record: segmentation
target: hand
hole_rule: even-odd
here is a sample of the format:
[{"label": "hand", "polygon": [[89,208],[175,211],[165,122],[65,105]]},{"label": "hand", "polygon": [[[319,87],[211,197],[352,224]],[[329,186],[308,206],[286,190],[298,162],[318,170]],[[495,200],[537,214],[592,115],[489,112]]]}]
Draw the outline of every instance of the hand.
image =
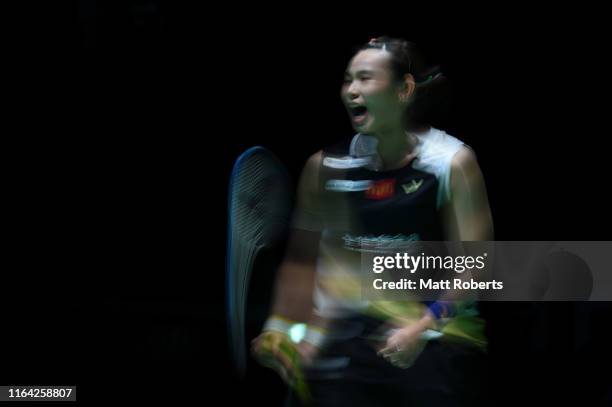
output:
[{"label": "hand", "polygon": [[390,330],[391,333],[386,342],[384,347],[379,350],[378,354],[386,359],[393,365],[404,369],[412,366],[427,344],[427,340],[423,338],[423,332],[428,328],[433,326],[434,320],[432,316],[428,313],[422,319],[415,323],[395,330]]},{"label": "hand", "polygon": [[300,355],[301,360],[304,365],[311,365],[313,361],[317,356],[319,352],[319,348],[312,344],[303,340],[298,344],[297,349]]},{"label": "hand", "polygon": [[264,366],[271,368],[276,371],[287,385],[293,388],[300,398],[305,404],[309,404],[311,397],[309,389],[303,376],[300,365],[303,358],[309,364],[318,352],[318,348],[306,342],[302,342],[296,346],[289,338],[286,334],[275,331],[265,331],[252,341],[252,353],[256,360]]},{"label": "hand", "polygon": [[297,348],[285,333],[274,331],[264,331],[251,342],[251,350],[254,357],[259,363],[274,370],[280,375],[284,382],[290,385],[294,382],[294,371],[300,355]]}]

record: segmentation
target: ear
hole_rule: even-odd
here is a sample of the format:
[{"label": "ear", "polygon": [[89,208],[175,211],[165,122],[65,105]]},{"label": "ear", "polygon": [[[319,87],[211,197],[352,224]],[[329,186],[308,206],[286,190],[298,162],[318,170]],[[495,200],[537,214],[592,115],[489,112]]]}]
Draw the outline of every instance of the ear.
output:
[{"label": "ear", "polygon": [[412,95],[414,94],[416,87],[416,82],[412,74],[405,74],[403,79],[400,84],[399,95],[400,102],[407,103]]}]

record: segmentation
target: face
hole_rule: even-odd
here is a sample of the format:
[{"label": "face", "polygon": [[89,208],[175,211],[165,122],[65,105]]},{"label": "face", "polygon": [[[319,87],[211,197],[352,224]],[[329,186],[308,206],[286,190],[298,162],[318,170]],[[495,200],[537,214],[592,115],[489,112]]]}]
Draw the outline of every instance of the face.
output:
[{"label": "face", "polygon": [[341,91],[341,96],[350,116],[354,129],[359,132],[373,134],[392,130],[394,128],[403,126],[402,120],[405,104],[401,99],[405,91],[406,86],[394,78],[390,63],[390,55],[387,51],[376,49],[368,49],[358,52],[349,63],[346,71],[343,85]]}]

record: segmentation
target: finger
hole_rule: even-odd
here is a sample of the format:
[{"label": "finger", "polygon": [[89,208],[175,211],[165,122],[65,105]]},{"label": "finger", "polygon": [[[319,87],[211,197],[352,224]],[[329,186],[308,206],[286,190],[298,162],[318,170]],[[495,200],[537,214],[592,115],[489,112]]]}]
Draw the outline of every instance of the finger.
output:
[{"label": "finger", "polygon": [[263,333],[253,341],[252,350],[257,355],[262,355],[266,353],[271,353],[276,346],[277,341],[277,337],[268,333]]},{"label": "finger", "polygon": [[[290,365],[291,366],[287,367],[282,363],[281,368],[283,372],[285,381],[289,386],[293,387],[300,373],[299,371],[300,367],[299,368],[298,360],[291,358],[285,355],[285,360],[289,360]],[[297,358],[297,353],[296,356]]]},{"label": "finger", "polygon": [[400,355],[396,353],[394,354],[388,354],[383,356],[383,357],[388,363],[393,364],[398,363],[401,359],[401,355]]},{"label": "finger", "polygon": [[273,350],[277,350],[280,346],[283,339],[280,335],[271,335],[271,346]]},{"label": "finger", "polygon": [[402,351],[393,353],[387,357],[387,360],[395,362],[399,362],[407,360],[411,358],[412,356],[412,350],[404,350]]},{"label": "finger", "polygon": [[273,370],[277,373],[286,384],[290,385],[293,380],[293,376],[292,371],[288,369],[281,363],[279,359],[270,355],[271,356],[264,357],[260,359],[260,363],[264,366]]},{"label": "finger", "polygon": [[254,349],[260,350],[263,348],[270,347],[270,349],[273,345],[274,336],[267,332],[264,332],[257,337],[253,340],[252,345],[256,348]]},{"label": "finger", "polygon": [[253,347],[255,359],[263,365],[281,373],[280,370],[281,365],[283,369],[289,371],[293,367],[290,359],[283,350],[283,337],[279,335],[269,334],[262,334],[263,337],[258,340]]},{"label": "finger", "polygon": [[262,347],[262,341],[257,339],[253,341],[251,345],[251,350],[254,355],[261,353]]},{"label": "finger", "polygon": [[420,347],[418,348],[414,348],[409,352],[404,353],[403,357],[399,360],[398,365],[399,363],[398,367],[405,368],[403,369],[408,368],[415,364],[422,352],[424,347]]},{"label": "finger", "polygon": [[396,352],[397,354],[397,350],[390,348],[387,349],[387,348],[380,352],[379,351],[379,356],[386,358],[392,357]]},{"label": "finger", "polygon": [[378,354],[383,356],[403,351],[405,349],[400,349],[399,344],[395,343],[396,342],[389,341],[388,343],[387,341],[387,346],[382,349],[378,352]]},{"label": "finger", "polygon": [[275,357],[285,369],[290,370],[293,368],[293,360],[279,348],[278,348],[273,351],[274,358]]},{"label": "finger", "polygon": [[397,356],[390,356],[386,358],[385,359],[391,364],[396,365],[396,364],[401,362],[401,358]]},{"label": "finger", "polygon": [[378,351],[378,355],[383,356],[389,355],[390,354],[396,351],[396,347],[387,343],[387,345],[380,350]]}]

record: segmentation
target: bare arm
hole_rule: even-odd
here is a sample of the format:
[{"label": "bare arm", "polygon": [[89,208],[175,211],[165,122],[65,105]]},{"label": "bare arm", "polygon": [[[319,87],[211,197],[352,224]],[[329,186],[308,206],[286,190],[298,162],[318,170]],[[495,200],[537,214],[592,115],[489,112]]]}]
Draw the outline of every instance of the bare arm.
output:
[{"label": "bare arm", "polygon": [[446,240],[457,241],[486,241],[493,240],[494,231],[492,217],[483,176],[474,154],[469,148],[463,147],[453,158],[451,166],[450,189],[451,197],[443,211]]},{"label": "bare arm", "polygon": [[[482,255],[481,248],[486,248],[488,264],[492,264],[494,252],[492,243],[484,243],[477,245],[464,244],[460,242],[492,241],[494,237],[494,227],[483,175],[473,152],[470,148],[464,147],[454,155],[451,163],[450,186],[450,198],[442,210],[445,235],[445,240],[460,243],[453,248],[458,249],[462,252],[453,255],[465,255],[475,257]],[[466,293],[455,290],[449,290],[441,296],[440,300],[463,300],[476,299],[475,293],[471,292]],[[456,276],[466,281],[471,278],[484,279],[487,274],[483,271],[475,275],[467,271]]]},{"label": "bare arm", "polygon": [[315,281],[316,264],[320,237],[320,221],[318,187],[318,172],[321,159],[321,153],[317,153],[308,160],[301,175],[297,193],[297,200],[293,227],[290,234],[286,253],[277,274],[272,310],[272,315],[279,315],[295,321],[307,321],[310,317],[313,308],[312,297]]},{"label": "bare arm", "polygon": [[287,348],[295,348],[288,340],[287,334],[290,326],[295,322],[313,322],[313,294],[315,283],[316,264],[322,224],[320,209],[320,198],[318,192],[318,173],[322,158],[322,153],[317,153],[308,160],[301,175],[297,193],[297,201],[286,253],[277,273],[270,316],[262,333],[252,343],[254,356],[263,364],[276,370],[287,383],[293,382],[295,358]]},{"label": "bare arm", "polygon": [[[485,186],[484,179],[474,154],[469,148],[463,147],[453,158],[451,165],[450,190],[450,199],[442,209],[443,223],[445,234],[445,240],[461,242],[474,241],[489,241],[493,240],[494,231],[492,217]],[[438,327],[433,313],[426,311],[422,318],[416,323],[399,330],[388,339],[385,347],[379,352],[400,367],[407,367],[411,365],[423,346],[419,336],[425,329]],[[468,299],[465,293],[455,290],[448,290],[440,297],[440,301],[449,301],[453,304]],[[464,255],[478,256],[483,253],[469,253],[472,248],[468,245],[462,249]],[[467,279],[471,276],[469,272],[465,272],[457,276],[463,279]],[[397,349],[405,349],[405,353],[397,353]],[[492,260],[492,248],[490,248],[491,255],[488,260]]]}]

